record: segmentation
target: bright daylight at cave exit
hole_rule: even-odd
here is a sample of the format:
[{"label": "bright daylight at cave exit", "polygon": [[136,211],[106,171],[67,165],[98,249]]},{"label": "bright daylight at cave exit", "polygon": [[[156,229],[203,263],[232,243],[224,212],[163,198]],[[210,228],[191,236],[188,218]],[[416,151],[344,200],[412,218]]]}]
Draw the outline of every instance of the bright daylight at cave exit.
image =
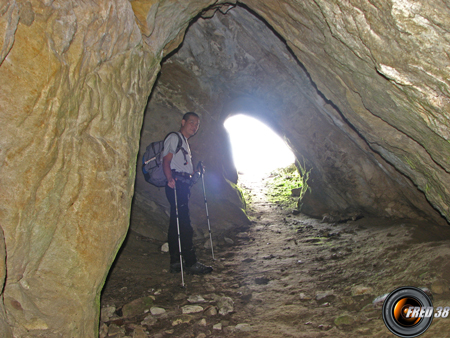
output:
[{"label": "bright daylight at cave exit", "polygon": [[236,168],[239,173],[255,176],[263,176],[278,168],[284,168],[295,162],[295,156],[283,140],[271,129],[266,125],[258,120],[249,116],[239,114],[229,118],[224,122],[224,126],[229,134],[231,142],[233,157]]}]

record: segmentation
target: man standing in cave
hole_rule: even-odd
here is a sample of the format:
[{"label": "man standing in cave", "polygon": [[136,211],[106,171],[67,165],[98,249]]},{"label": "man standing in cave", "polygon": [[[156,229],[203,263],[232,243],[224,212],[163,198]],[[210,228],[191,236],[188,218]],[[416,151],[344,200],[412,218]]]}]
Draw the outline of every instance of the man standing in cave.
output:
[{"label": "man standing in cave", "polygon": [[[171,207],[170,214],[170,220],[168,232],[168,238],[170,258],[170,272],[181,272],[181,266],[179,252],[175,197],[174,189],[176,185],[176,191],[179,221],[181,251],[184,262],[183,266],[189,274],[204,274],[212,272],[213,268],[205,265],[197,261],[195,250],[193,243],[193,230],[190,219],[188,202],[190,195],[190,189],[195,180],[199,176],[200,172],[194,173],[194,169],[188,139],[197,133],[200,122],[199,116],[195,113],[189,112],[182,117],[180,132],[170,134],[166,139],[164,143],[163,158],[163,170],[168,182],[165,188],[166,195]],[[181,148],[177,151],[179,140],[181,136],[182,143]]]}]

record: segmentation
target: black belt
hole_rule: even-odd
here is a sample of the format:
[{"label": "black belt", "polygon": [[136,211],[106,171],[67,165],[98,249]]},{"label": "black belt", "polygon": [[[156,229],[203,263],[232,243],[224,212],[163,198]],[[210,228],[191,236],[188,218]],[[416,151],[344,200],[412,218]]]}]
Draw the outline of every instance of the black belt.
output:
[{"label": "black belt", "polygon": [[180,181],[185,181],[187,184],[186,180],[187,181],[191,182],[190,181],[192,177],[192,175],[188,173],[184,172],[178,172],[174,170],[172,170],[172,176],[183,179]]},{"label": "black belt", "polygon": [[174,170],[172,170],[172,174],[178,176],[184,177],[187,178],[191,178],[192,176],[192,175],[186,172],[178,172]]}]

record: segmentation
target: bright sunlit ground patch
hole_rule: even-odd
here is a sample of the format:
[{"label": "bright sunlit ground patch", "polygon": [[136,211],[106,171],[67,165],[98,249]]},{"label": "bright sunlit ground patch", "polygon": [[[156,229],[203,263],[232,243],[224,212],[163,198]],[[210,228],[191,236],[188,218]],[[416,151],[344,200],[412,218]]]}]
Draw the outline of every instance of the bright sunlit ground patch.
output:
[{"label": "bright sunlit ground patch", "polygon": [[275,169],[285,167],[295,162],[295,157],[284,141],[273,131],[267,126],[258,120],[245,115],[239,114],[229,118],[223,123],[230,136],[234,161],[237,171],[258,176],[266,174]]}]

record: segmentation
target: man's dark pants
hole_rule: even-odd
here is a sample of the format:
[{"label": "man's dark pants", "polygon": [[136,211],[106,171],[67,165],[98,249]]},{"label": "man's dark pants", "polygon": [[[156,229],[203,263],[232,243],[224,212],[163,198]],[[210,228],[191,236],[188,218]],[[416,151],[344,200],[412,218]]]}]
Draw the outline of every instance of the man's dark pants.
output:
[{"label": "man's dark pants", "polygon": [[[176,189],[178,206],[178,210],[180,233],[180,238],[182,250],[182,255],[184,259],[184,264],[189,267],[195,264],[197,260],[196,258],[195,249],[193,245],[193,230],[191,224],[188,203],[190,195],[190,184],[183,182],[180,180],[176,180]],[[168,234],[168,238],[170,258],[170,265],[179,262],[178,236],[175,203],[174,190],[166,185],[165,189],[166,195],[171,207],[170,210],[170,220]]]}]

